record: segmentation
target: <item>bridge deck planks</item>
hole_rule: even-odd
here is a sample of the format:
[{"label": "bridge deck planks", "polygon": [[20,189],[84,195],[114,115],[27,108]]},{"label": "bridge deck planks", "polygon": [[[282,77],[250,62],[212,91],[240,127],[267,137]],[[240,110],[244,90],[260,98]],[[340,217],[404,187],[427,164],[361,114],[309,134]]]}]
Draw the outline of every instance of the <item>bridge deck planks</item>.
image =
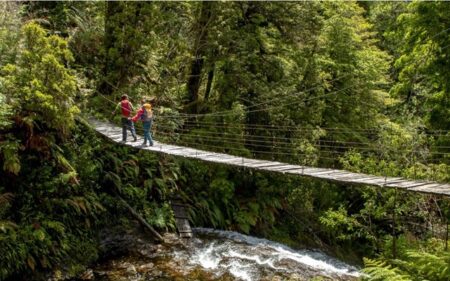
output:
[{"label": "bridge deck planks", "polygon": [[[198,159],[211,162],[244,167],[253,169],[286,174],[300,175],[323,179],[341,183],[368,185],[381,187],[396,188],[412,192],[429,193],[450,197],[450,184],[422,180],[418,181],[399,178],[377,176],[360,173],[355,173],[343,170],[309,167],[273,161],[261,160],[234,156],[222,153],[218,153],[197,149],[175,145],[170,145],[158,142],[153,146],[149,147],[144,147],[140,146],[141,137],[137,142],[127,142],[123,144],[145,150],[190,158]],[[117,143],[121,142],[122,136],[122,132],[121,128],[113,124],[92,119],[88,121],[96,131]]]}]

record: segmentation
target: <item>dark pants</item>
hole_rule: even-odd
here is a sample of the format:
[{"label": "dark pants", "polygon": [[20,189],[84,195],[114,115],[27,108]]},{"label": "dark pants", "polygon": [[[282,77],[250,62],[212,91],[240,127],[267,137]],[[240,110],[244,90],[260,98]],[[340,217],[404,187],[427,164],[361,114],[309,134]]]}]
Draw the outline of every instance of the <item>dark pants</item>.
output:
[{"label": "dark pants", "polygon": [[144,136],[144,144],[146,144],[148,139],[150,145],[153,145],[153,141],[152,139],[151,132],[152,120],[150,121],[143,122]]},{"label": "dark pants", "polygon": [[127,137],[127,129],[130,130],[131,133],[134,139],[135,137],[136,139],[136,135],[133,122],[127,118],[122,117],[121,119],[122,127],[122,140],[125,141],[126,141]]}]

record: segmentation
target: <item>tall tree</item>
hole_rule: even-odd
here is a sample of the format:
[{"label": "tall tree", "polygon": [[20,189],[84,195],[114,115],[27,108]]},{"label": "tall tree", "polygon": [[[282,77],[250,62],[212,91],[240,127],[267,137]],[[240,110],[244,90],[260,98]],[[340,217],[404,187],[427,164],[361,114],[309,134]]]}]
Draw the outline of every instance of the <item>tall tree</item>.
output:
[{"label": "tall tree", "polygon": [[147,56],[144,47],[149,43],[144,39],[148,37],[152,23],[153,7],[153,3],[147,2],[125,2],[114,1],[106,3],[105,22],[103,79],[99,86],[100,92],[109,95],[127,85],[135,75],[141,74],[143,71],[142,65],[146,63]]},{"label": "tall tree", "polygon": [[[450,130],[450,81],[450,58],[449,54],[450,38],[450,2],[413,2],[408,4],[407,9],[398,18],[399,25],[395,34],[400,42],[399,49],[400,54],[395,62],[395,66],[399,74],[397,80],[390,93],[401,101],[396,108],[401,112],[400,119],[412,119],[431,130],[444,130],[435,137],[438,153],[449,153],[450,140],[448,130]],[[434,136],[437,132],[431,132]]]},{"label": "tall tree", "polygon": [[34,19],[38,20],[41,25],[51,32],[60,35],[58,36],[69,37],[69,28],[72,24],[71,17],[72,9],[75,5],[75,2],[69,1],[65,2],[61,1],[24,1],[22,5],[26,17],[30,19]]},{"label": "tall tree", "polygon": [[207,51],[212,46],[208,42],[209,28],[210,30],[212,23],[213,25],[216,2],[202,1],[199,7],[199,15],[194,26],[195,31],[192,55],[193,56],[190,68],[187,85],[188,98],[186,107],[188,112],[193,113],[198,113],[199,91],[202,78],[202,74],[205,61],[205,58]]}]

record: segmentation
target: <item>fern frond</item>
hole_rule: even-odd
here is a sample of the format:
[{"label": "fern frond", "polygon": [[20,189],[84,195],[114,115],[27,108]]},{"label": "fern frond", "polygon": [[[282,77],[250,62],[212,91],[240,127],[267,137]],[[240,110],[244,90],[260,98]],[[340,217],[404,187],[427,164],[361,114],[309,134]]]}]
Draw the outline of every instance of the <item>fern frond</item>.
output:
[{"label": "fern frond", "polygon": [[450,280],[450,252],[440,252],[434,253],[414,251],[408,251],[406,254],[409,261],[410,270],[414,272],[418,275],[429,280],[434,280],[439,281]]},{"label": "fern frond", "polygon": [[10,202],[14,198],[14,194],[9,192],[7,193],[0,194],[0,206],[3,205],[4,205]]},{"label": "fern frond", "polygon": [[11,221],[0,221],[0,231],[5,232],[9,231],[10,230],[15,230],[19,227],[16,224]]},{"label": "fern frond", "polygon": [[393,267],[385,261],[379,260],[375,260],[364,258],[364,262],[366,267],[362,271],[368,275],[364,277],[364,280],[371,281],[383,281],[387,280],[394,281],[409,281],[413,280],[409,275],[397,268]]}]

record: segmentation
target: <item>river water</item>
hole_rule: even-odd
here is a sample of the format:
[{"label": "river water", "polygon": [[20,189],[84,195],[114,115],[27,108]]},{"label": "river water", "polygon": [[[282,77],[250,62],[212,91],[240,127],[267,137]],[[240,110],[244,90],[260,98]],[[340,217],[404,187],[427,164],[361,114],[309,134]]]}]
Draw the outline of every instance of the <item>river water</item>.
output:
[{"label": "river water", "polygon": [[129,246],[128,253],[105,261],[95,267],[85,274],[88,280],[131,280],[135,281],[152,280],[166,281],[191,280],[219,281],[232,280],[252,281],[261,280],[358,280],[359,273],[356,268],[337,260],[318,251],[302,250],[295,250],[276,242],[244,235],[235,232],[196,228],[194,228],[195,238],[183,241],[174,237],[169,237],[170,243],[162,245],[156,245],[146,242],[140,238],[135,238],[135,243]]}]

